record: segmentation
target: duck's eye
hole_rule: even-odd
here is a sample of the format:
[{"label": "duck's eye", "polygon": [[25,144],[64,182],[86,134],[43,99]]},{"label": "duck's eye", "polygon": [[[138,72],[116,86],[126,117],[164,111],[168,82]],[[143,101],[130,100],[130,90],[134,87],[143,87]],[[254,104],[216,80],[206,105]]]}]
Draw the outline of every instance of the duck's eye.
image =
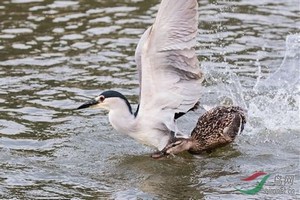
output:
[{"label": "duck's eye", "polygon": [[105,98],[104,96],[100,96],[99,98],[100,102],[102,102],[106,99]]}]

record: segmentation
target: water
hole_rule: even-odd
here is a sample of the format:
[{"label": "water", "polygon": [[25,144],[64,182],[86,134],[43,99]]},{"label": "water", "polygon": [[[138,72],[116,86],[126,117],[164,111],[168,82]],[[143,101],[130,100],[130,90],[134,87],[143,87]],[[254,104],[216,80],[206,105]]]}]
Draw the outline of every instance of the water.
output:
[{"label": "water", "polygon": [[[195,157],[185,154],[160,160],[152,160],[148,155],[154,150],[138,144],[132,140],[116,133],[109,124],[105,112],[100,110],[91,110],[77,111],[73,109],[89,98],[106,89],[114,89],[123,92],[135,107],[138,100],[138,82],[133,55],[138,39],[145,29],[153,23],[159,1],[124,0],[104,1],[5,0],[0,3],[0,199],[295,199],[299,198],[300,179],[299,174],[299,93],[299,34],[299,0],[281,1],[262,0],[230,2],[200,1],[199,9],[200,19],[197,51],[206,77],[203,90],[202,107],[197,113],[192,113],[180,121],[182,130],[189,132],[193,127],[199,115],[207,108],[220,104],[239,104],[248,110],[248,121],[244,134],[237,138],[234,144],[207,155]],[[262,191],[250,197],[235,190],[237,188],[248,189],[254,187],[260,179],[250,182],[244,182],[240,179],[250,175],[256,171],[264,171],[271,175]],[[294,178],[293,182],[286,182],[285,191],[275,190],[283,186],[276,185],[275,178],[282,176],[283,182],[290,174]]]}]

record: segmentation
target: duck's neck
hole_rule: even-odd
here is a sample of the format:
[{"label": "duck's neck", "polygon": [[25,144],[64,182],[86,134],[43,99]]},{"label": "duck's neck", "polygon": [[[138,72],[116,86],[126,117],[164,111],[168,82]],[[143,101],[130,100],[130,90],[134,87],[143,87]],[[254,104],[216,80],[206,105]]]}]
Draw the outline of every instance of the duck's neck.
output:
[{"label": "duck's neck", "polygon": [[168,154],[177,154],[181,152],[188,151],[193,148],[194,148],[196,144],[195,145],[195,140],[192,138],[174,138],[173,141],[168,144],[162,151]]}]

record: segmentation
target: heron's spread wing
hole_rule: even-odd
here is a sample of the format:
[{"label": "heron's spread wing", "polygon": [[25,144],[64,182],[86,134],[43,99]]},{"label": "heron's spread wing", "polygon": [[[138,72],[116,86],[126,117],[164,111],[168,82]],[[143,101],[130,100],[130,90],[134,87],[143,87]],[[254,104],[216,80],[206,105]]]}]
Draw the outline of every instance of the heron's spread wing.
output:
[{"label": "heron's spread wing", "polygon": [[198,27],[198,7],[197,0],[162,0],[155,22],[144,34],[141,39],[137,48],[136,55],[137,64],[140,69],[140,85],[141,89],[140,96],[140,106],[138,115],[148,115],[148,113],[154,113],[158,115],[169,116],[172,121],[174,114],[180,112],[186,112],[196,104],[200,97],[200,89],[203,76],[199,67],[197,58],[195,52],[196,38]]},{"label": "heron's spread wing", "polygon": [[[152,28],[152,26],[150,27],[145,31],[140,39],[137,47],[135,53],[135,58],[137,69],[139,76],[140,92],[140,93],[141,94],[141,82],[142,78],[141,80],[142,61],[141,59],[142,49],[145,43],[149,36],[150,32]],[[137,111],[138,113],[138,110]],[[140,96],[142,95],[139,96],[142,97]]]}]

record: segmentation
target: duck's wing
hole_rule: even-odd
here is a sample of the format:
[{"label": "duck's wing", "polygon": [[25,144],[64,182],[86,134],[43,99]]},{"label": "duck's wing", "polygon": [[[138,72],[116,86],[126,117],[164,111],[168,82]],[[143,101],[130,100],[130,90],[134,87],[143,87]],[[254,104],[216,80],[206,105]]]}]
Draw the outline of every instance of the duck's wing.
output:
[{"label": "duck's wing", "polygon": [[198,7],[197,0],[162,0],[155,22],[143,35],[137,48],[136,58],[140,76],[140,102],[138,116],[142,116],[151,114],[160,117],[168,117],[162,120],[173,120],[175,113],[186,112],[194,106],[198,101],[200,97],[201,84],[203,79],[202,73],[198,65],[198,60],[195,53],[196,38],[198,27]]},{"label": "duck's wing", "polygon": [[228,126],[224,127],[223,131],[223,135],[226,139],[226,136],[230,136],[229,137],[228,141],[233,141],[236,136],[240,134],[243,130],[244,123],[243,122],[242,116],[238,113],[232,113],[230,117],[230,119],[231,123]]}]

